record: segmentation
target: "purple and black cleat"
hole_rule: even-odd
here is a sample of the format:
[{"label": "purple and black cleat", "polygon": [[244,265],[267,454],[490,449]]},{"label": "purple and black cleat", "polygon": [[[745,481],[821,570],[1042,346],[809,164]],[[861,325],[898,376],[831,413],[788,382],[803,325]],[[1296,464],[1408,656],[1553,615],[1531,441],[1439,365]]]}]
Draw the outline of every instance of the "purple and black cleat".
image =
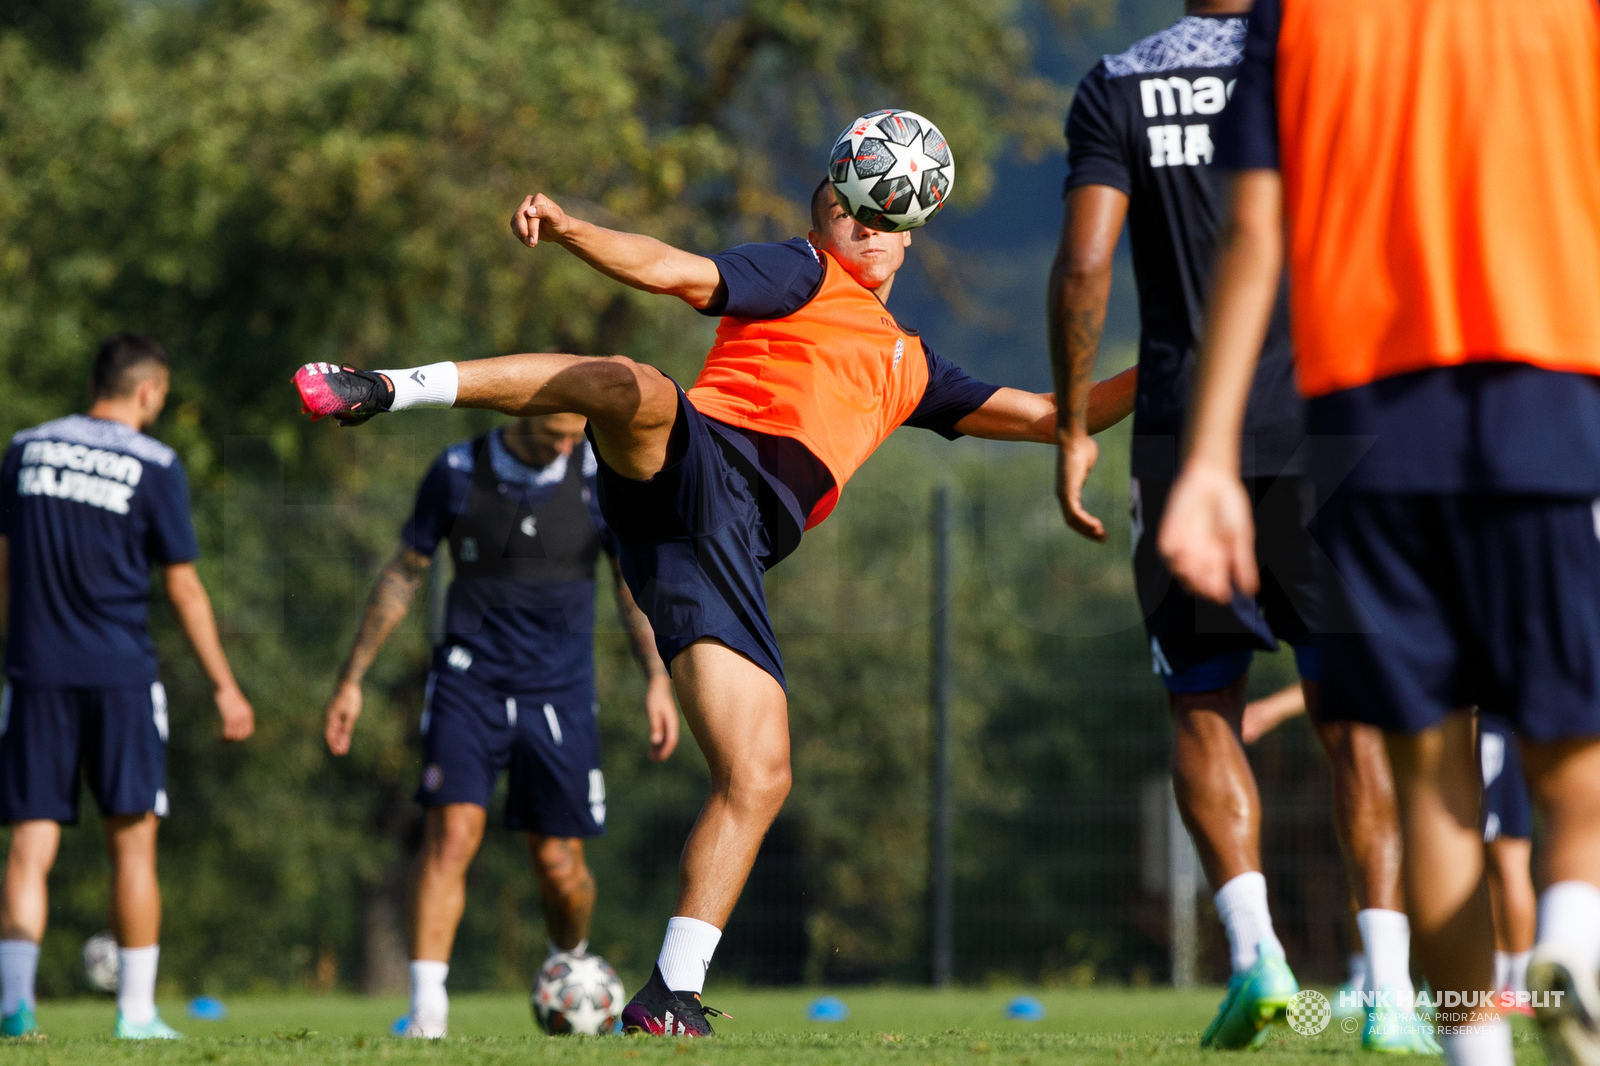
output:
[{"label": "purple and black cleat", "polygon": [[292,379],[302,400],[303,410],[315,420],[332,415],[343,425],[359,425],[377,414],[388,410],[394,395],[393,386],[384,375],[352,367],[319,362],[306,364],[297,370]]},{"label": "purple and black cleat", "polygon": [[706,1018],[707,1014],[729,1018],[725,1013],[701,1004],[699,994],[691,992],[674,992],[669,989],[657,966],[646,985],[641,988],[623,1010],[622,1023],[624,1033],[647,1034],[658,1036],[703,1037],[715,1035]]}]

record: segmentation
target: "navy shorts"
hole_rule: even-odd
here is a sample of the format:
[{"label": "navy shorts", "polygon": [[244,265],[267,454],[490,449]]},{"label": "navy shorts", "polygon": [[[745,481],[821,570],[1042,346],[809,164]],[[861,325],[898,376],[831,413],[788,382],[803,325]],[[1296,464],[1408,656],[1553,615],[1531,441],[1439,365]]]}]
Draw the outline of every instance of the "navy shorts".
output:
[{"label": "navy shorts", "polygon": [[1293,645],[1301,677],[1312,682],[1321,680],[1321,655],[1312,635],[1320,630],[1323,601],[1321,551],[1306,529],[1316,504],[1313,485],[1300,477],[1246,479],[1255,510],[1257,555],[1262,585],[1255,599],[1237,594],[1227,607],[1189,594],[1175,581],[1158,552],[1157,539],[1171,483],[1134,478],[1130,487],[1135,581],[1152,654],[1152,668],[1172,694],[1189,694],[1225,690],[1247,672],[1256,651],[1277,651],[1279,639]]},{"label": "navy shorts", "polygon": [[169,810],[165,784],[168,726],[167,699],[161,683],[131,687],[101,688],[32,687],[22,683],[8,685],[0,699],[0,824],[41,819],[76,825],[81,778],[86,778],[103,816],[154,814],[165,818]]},{"label": "navy shorts", "polygon": [[1501,838],[1531,839],[1533,824],[1532,803],[1522,771],[1519,746],[1509,722],[1497,715],[1480,714],[1478,718],[1478,750],[1484,788],[1482,827],[1486,843]]},{"label": "navy shorts", "polygon": [[732,444],[716,433],[680,390],[673,446],[683,454],[646,482],[624,478],[599,459],[599,495],[603,516],[620,543],[620,566],[634,599],[652,624],[659,653],[669,669],[678,653],[698,639],[713,638],[744,654],[784,685],[782,658],[768,614],[762,578],[775,549],[757,502],[758,474]]},{"label": "navy shorts", "polygon": [[504,694],[437,662],[428,679],[422,722],[424,769],[415,800],[427,808],[467,802],[488,809],[501,771],[510,770],[504,824],[510,829],[563,838],[601,836],[606,818],[605,783],[601,769],[597,710],[591,688],[573,687],[562,694]]},{"label": "navy shorts", "polygon": [[1547,741],[1600,736],[1600,505],[1587,499],[1503,494],[1388,494],[1340,490],[1319,513],[1316,531],[1332,562],[1348,622],[1325,635],[1324,713],[1329,717],[1368,722],[1389,731],[1414,734],[1434,726],[1452,711],[1472,707],[1505,717],[1524,740]]}]

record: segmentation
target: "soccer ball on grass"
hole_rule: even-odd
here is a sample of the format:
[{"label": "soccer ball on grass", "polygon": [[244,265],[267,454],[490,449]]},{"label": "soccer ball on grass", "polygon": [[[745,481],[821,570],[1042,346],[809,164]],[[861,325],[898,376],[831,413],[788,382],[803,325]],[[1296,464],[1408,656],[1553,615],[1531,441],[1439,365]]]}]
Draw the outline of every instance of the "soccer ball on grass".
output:
[{"label": "soccer ball on grass", "polygon": [[854,121],[837,140],[830,157],[829,176],[837,199],[851,217],[868,228],[896,233],[922,226],[941,210],[953,189],[955,173],[954,160],[944,136],[929,120],[913,112],[893,109],[875,111]]},{"label": "soccer ball on grass", "polygon": [[531,1006],[538,1026],[550,1035],[576,1034],[599,1035],[617,1031],[626,1000],[623,986],[613,968],[599,955],[559,952],[549,957],[534,980],[531,998]]},{"label": "soccer ball on grass", "polygon": [[99,992],[112,993],[118,992],[119,978],[119,963],[118,944],[113,935],[106,932],[96,934],[85,941],[82,950],[82,958],[85,976],[89,986]]}]

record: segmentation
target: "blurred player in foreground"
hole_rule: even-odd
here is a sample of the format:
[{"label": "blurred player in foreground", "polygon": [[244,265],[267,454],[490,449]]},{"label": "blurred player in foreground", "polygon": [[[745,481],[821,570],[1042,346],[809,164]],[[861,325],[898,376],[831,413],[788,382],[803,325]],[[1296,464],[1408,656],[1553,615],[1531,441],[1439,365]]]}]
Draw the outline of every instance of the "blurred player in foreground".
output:
[{"label": "blurred player in foreground", "polygon": [[[1532,807],[1522,770],[1518,742],[1504,717],[1480,714],[1478,718],[1477,748],[1484,789],[1482,819],[1495,945],[1492,987],[1496,992],[1512,992],[1514,997],[1527,992],[1526,975],[1535,936],[1537,898],[1532,877]],[[1291,685],[1245,705],[1240,739],[1251,745],[1289,719],[1306,713],[1305,699],[1300,685]],[[1350,958],[1350,980],[1342,991],[1362,992],[1372,990],[1365,954],[1357,953]],[[1532,1016],[1533,1011],[1521,998],[1514,998],[1510,1010]],[[1343,1004],[1342,1000],[1334,1004],[1336,1015]]]},{"label": "blurred player in foreground", "polygon": [[1217,145],[1218,164],[1237,172],[1199,368],[1188,455],[1159,539],[1174,574],[1219,603],[1258,588],[1250,501],[1238,478],[1239,433],[1251,376],[1287,255],[1299,386],[1307,397],[1317,482],[1328,494],[1316,523],[1347,612],[1325,637],[1324,713],[1385,728],[1401,811],[1407,904],[1419,966],[1443,1000],[1439,1037],[1452,1063],[1510,1066],[1513,1048],[1492,985],[1493,936],[1479,817],[1482,787],[1468,706],[1504,715],[1522,739],[1524,768],[1547,830],[1549,876],[1528,981],[1553,1062],[1600,1062],[1600,552],[1594,501],[1600,494],[1600,43],[1600,12],[1587,0],[1347,0],[1257,0],[1244,63]]},{"label": "blurred player in foreground", "polygon": [[[1239,467],[1259,522],[1255,546],[1264,563],[1261,590],[1221,606],[1194,597],[1174,582],[1154,544],[1174,478],[1225,195],[1221,177],[1212,170],[1212,129],[1223,113],[1242,57],[1249,0],[1191,0],[1186,18],[1097,65],[1078,87],[1068,119],[1067,207],[1050,289],[1050,336],[1061,421],[1057,491],[1069,527],[1100,541],[1105,528],[1082,504],[1082,488],[1099,452],[1085,425],[1084,410],[1110,291],[1115,248],[1127,221],[1139,296],[1141,331],[1131,473],[1133,565],[1155,671],[1166,689],[1173,730],[1171,759],[1177,802],[1208,876],[1229,941],[1233,975],[1217,1015],[1202,1037],[1204,1047],[1237,1048],[1259,1043],[1299,989],[1273,928],[1260,849],[1261,797],[1238,735],[1252,656],[1285,641],[1293,646],[1306,700],[1317,704],[1322,656],[1312,637],[1324,627],[1319,565],[1322,555],[1306,528],[1316,495],[1304,468],[1305,413],[1293,379],[1286,287],[1279,286],[1249,392]],[[1409,931],[1399,888],[1400,837],[1393,785],[1378,728],[1314,715],[1315,730],[1333,766],[1335,825],[1359,908],[1357,924],[1378,983],[1410,995]],[[1430,1040],[1374,1011],[1363,1034],[1364,1048],[1438,1053]]]},{"label": "blurred player in foreground", "polygon": [[[680,898],[653,975],[624,1011],[628,1028],[666,1035],[710,1035],[700,998],[710,960],[766,832],[790,790],[789,734],[782,658],[766,610],[762,574],[796,549],[803,531],[825,520],[854,470],[900,425],[1001,440],[1053,441],[1056,415],[1053,397],[978,383],[932,352],[917,333],[902,328],[885,306],[911,235],[870,230],[844,214],[826,180],[812,194],[810,239],[744,246],[710,257],[687,253],[649,237],[606,229],[572,217],[546,196],[528,196],[512,218],[513,231],[530,247],[552,240],[610,277],[645,291],[674,296],[722,322],[696,386],[687,394],[658,370],[623,357],[529,354],[374,373],[316,363],[300,368],[294,379],[309,412],[346,418],[421,406],[472,406],[521,415],[573,410],[586,415],[598,457],[601,509],[621,545],[622,572],[648,618],[687,720],[711,768],[712,790],[682,854]],[[1119,380],[1096,387],[1088,422],[1097,431],[1127,414],[1132,383]]]},{"label": "blurred player in foreground", "polygon": [[147,622],[151,566],[160,569],[174,614],[213,686],[224,741],[242,741],[254,732],[253,709],[236,685],[217,633],[210,601],[192,563],[199,551],[190,515],[186,474],[174,450],[142,433],[156,421],[165,403],[169,383],[168,354],[150,338],[123,333],[103,341],[93,362],[88,413],[55,420],[15,434],[0,472],[0,599],[7,600],[6,690],[0,710],[0,820],[12,828],[0,913],[0,1034],[17,1037],[35,1031],[34,979],[48,912],[47,877],[58,851],[61,825],[77,824],[80,773],[87,777],[103,817],[112,869],[112,922],[119,948],[116,1038],[178,1038],[157,1014],[154,1002],[161,907],[156,871],[157,830],[170,808],[165,783],[168,707]]},{"label": "blurred player in foreground", "polygon": [[604,548],[616,580],[616,606],[648,685],[645,704],[653,760],[665,760],[677,744],[678,722],[669,679],[649,627],[620,577],[616,547],[594,497],[597,466],[579,415],[559,413],[525,418],[445,449],[424,477],[397,553],[380,574],[326,715],[326,742],[334,755],[346,755],[362,704],[361,680],[389,635],[406,614],[441,542],[448,541],[455,574],[449,590],[444,638],[434,650],[422,717],[424,768],[416,799],[426,808],[424,841],[414,887],[410,1008],[404,1035],[435,1039],[447,1034],[448,1000],[445,984],[454,939],[464,908],[467,870],[482,841],[489,804],[501,771],[510,768],[505,827],[526,832],[552,952],[585,953],[597,890],[584,859],[583,839],[603,833],[606,815],[605,781],[601,770],[593,653],[595,562]]}]

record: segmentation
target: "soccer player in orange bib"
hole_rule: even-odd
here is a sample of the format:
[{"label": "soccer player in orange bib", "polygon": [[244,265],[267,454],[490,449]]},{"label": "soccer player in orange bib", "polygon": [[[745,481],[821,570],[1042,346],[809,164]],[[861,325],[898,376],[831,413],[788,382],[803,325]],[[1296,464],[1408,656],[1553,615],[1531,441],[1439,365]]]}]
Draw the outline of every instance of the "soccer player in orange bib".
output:
[{"label": "soccer player in orange bib", "polygon": [[1482,789],[1468,707],[1504,716],[1521,740],[1523,768],[1544,823],[1547,877],[1527,980],[1553,1063],[1600,1064],[1600,404],[1600,9],[1590,0],[1257,0],[1237,86],[1216,138],[1216,164],[1237,172],[1198,369],[1187,463],[1172,494],[1159,545],[1173,572],[1199,593],[1222,602],[1257,588],[1250,503],[1237,477],[1240,419],[1283,262],[1288,262],[1297,373],[1315,446],[1310,463],[1324,501],[1314,526],[1349,614],[1324,640],[1324,707],[1330,718],[1371,722],[1386,731],[1405,840],[1402,866],[1416,958],[1441,999],[1439,1041],[1456,1066],[1511,1066],[1512,1050],[1502,999],[1491,986],[1492,928],[1479,817]]},{"label": "soccer player in orange bib", "polygon": [[[722,322],[697,384],[686,393],[660,371],[624,357],[530,354],[378,372],[314,363],[294,376],[308,412],[358,422],[380,411],[426,406],[486,408],[518,416],[570,411],[586,416],[599,462],[601,510],[620,543],[623,575],[652,625],[684,715],[711,768],[712,789],[681,856],[679,897],[654,973],[623,1013],[628,1029],[675,1036],[710,1035],[700,997],[709,963],[766,832],[790,790],[789,736],[782,660],[766,609],[761,575],[795,549],[803,532],[826,519],[855,469],[901,424],[998,440],[1055,441],[1054,396],[983,385],[932,353],[918,333],[902,326],[885,306],[911,237],[868,229],[848,216],[825,180],[813,191],[809,239],[742,246],[711,257],[684,252],[649,237],[605,229],[570,216],[545,195],[528,196],[512,218],[513,231],[530,247],[552,240],[613,279],[649,292],[674,296]],[[1098,432],[1131,410],[1132,377],[1125,375],[1095,386],[1088,423]]]}]

